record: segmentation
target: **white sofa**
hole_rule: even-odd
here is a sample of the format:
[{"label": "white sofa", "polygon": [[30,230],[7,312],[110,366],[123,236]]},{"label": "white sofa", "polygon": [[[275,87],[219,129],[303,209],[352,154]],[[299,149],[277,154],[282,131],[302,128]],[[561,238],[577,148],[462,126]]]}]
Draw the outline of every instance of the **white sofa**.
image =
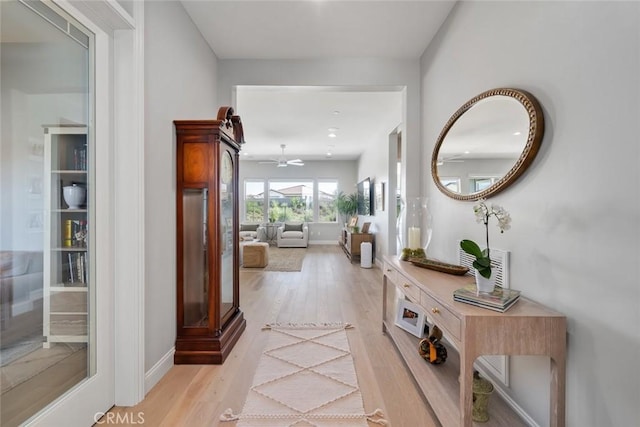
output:
[{"label": "white sofa", "polygon": [[308,235],[309,233],[307,223],[285,223],[277,229],[277,247],[302,247],[306,248],[308,245]]}]

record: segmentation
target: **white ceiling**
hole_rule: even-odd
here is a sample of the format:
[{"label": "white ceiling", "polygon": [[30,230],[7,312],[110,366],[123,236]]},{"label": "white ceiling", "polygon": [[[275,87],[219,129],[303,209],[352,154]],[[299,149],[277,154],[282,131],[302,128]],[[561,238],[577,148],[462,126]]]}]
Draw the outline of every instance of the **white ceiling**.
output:
[{"label": "white ceiling", "polygon": [[[426,48],[455,4],[454,0],[437,1],[425,0],[403,1],[270,0],[196,1],[182,0],[183,6],[219,59],[329,59],[354,57],[385,58],[419,58]],[[372,92],[370,88],[240,87],[237,93],[237,109],[243,121],[247,143],[243,148],[243,159],[261,160],[280,157],[280,144],[286,144],[285,157],[306,160],[327,159],[326,154],[331,149],[333,159],[357,159],[374,138],[386,137],[401,121],[401,93],[396,91]],[[328,138],[329,127],[338,127],[337,138]],[[331,114],[336,110],[340,111],[339,115]]]},{"label": "white ceiling", "polygon": [[240,0],[226,1],[217,0],[197,1],[182,0],[183,6],[219,59],[239,58],[265,59],[336,58],[352,57],[419,58],[456,2],[452,0],[377,1],[295,0],[273,1],[269,0],[247,1]]},{"label": "white ceiling", "polygon": [[[344,88],[318,87],[289,87],[243,86],[237,88],[237,108],[242,120],[247,142],[243,148],[243,160],[261,160],[279,157],[281,153],[280,144],[286,144],[285,155],[287,159],[299,158],[304,161],[313,160],[353,160],[358,158],[362,152],[371,148],[371,141],[382,140],[401,123],[402,95],[401,91],[370,91],[354,90],[348,91]],[[329,137],[330,128],[334,128],[335,138]],[[331,151],[331,157],[326,156]]]}]

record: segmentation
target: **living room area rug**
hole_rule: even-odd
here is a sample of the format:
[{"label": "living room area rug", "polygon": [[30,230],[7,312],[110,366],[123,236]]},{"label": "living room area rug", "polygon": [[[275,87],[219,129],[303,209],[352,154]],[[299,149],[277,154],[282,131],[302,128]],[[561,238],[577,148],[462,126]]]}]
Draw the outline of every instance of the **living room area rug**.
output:
[{"label": "living room area rug", "polygon": [[281,324],[268,324],[264,329],[270,332],[265,349],[260,358],[250,391],[241,413],[235,415],[230,407],[220,417],[220,421],[237,421],[236,427],[256,427],[311,426],[326,427],[349,426],[369,426],[368,422],[383,425],[388,425],[380,409],[369,414],[365,413],[354,364],[345,330],[352,327],[347,323],[329,323]]},{"label": "living room area rug", "polygon": [[275,271],[296,272],[302,270],[303,263],[307,250],[306,248],[279,248],[275,246],[270,246],[268,250],[268,265],[263,268],[247,268],[241,267],[242,270],[247,271]]}]

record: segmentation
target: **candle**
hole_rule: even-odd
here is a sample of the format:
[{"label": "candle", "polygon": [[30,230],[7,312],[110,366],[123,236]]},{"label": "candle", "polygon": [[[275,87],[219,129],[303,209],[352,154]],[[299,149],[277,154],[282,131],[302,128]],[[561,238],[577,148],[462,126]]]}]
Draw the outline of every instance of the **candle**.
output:
[{"label": "candle", "polygon": [[409,227],[408,232],[408,247],[411,249],[416,249],[420,248],[421,235],[420,228],[418,227]]}]

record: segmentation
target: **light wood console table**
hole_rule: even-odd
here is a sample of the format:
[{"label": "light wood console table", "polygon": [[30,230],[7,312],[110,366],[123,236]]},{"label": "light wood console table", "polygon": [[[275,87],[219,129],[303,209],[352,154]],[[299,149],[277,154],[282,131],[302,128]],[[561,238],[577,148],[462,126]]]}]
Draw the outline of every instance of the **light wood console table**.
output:
[{"label": "light wood console table", "polygon": [[[549,356],[551,360],[550,426],[555,427],[565,427],[566,316],[523,297],[504,314],[454,301],[452,291],[474,281],[472,276],[455,276],[421,268],[385,255],[383,274],[383,332],[389,336],[402,356],[423,394],[432,407],[443,426],[472,426],[471,410],[472,404],[473,364],[477,357],[484,355],[540,355]],[[396,288],[408,299],[424,308],[431,324],[436,324],[445,334],[451,345],[446,344],[449,359],[442,365],[431,365],[419,356],[417,347],[419,339],[395,325],[395,295],[392,291]],[[493,396],[490,402],[490,421],[484,425],[516,426],[526,424],[497,396]]]}]

